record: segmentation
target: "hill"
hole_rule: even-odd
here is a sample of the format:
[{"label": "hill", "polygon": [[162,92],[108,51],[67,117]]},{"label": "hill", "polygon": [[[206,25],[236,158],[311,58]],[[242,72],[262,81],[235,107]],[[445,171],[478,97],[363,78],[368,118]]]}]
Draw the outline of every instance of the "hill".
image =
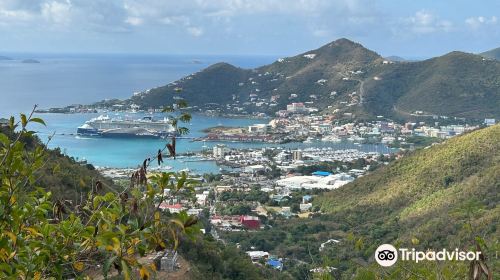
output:
[{"label": "hill", "polygon": [[95,105],[109,104],[139,105],[143,108],[158,108],[170,103],[175,99],[185,98],[191,106],[198,110],[229,114],[253,114],[260,113],[273,114],[293,102],[304,102],[309,107],[313,107],[325,113],[334,113],[341,118],[350,112],[360,119],[371,118],[381,115],[398,119],[410,119],[416,110],[425,115],[443,115],[479,119],[500,117],[500,61],[483,60],[481,56],[458,52],[453,52],[443,56],[416,62],[395,62],[388,60],[356,43],[346,39],[339,39],[315,50],[310,51],[291,57],[282,58],[271,64],[253,69],[242,69],[226,63],[218,63],[198,72],[164,86],[144,91],[125,101],[115,100]]},{"label": "hill", "polygon": [[486,58],[500,60],[500,48],[495,48],[495,49],[481,53],[480,55]]},{"label": "hill", "polygon": [[389,57],[385,57],[385,59],[390,61],[397,62],[403,62],[410,61],[402,57],[398,56],[387,56]]},{"label": "hill", "polygon": [[373,114],[405,117],[416,111],[422,111],[426,114],[433,114],[469,118],[485,118],[489,117],[496,118],[500,117],[500,77],[500,62],[484,60],[480,56],[459,52],[453,52],[443,56],[419,62],[393,64],[389,65],[376,74],[378,80],[373,79],[365,82],[366,99],[365,110]]},{"label": "hill", "polygon": [[[46,152],[45,164],[40,169],[37,174],[37,185],[52,193],[53,200],[57,200],[61,199],[65,200],[80,201],[81,197],[91,190],[92,185],[100,181],[107,191],[120,188],[114,184],[112,180],[104,177],[90,164],[83,164],[78,162],[73,158],[63,154],[59,148],[54,149],[47,149]],[[39,149],[44,147],[44,145],[37,136],[28,136],[21,138],[27,150]],[[10,134],[6,128],[0,126],[0,132],[11,138],[15,136]]]},{"label": "hill", "polygon": [[25,59],[20,62],[24,63],[31,64],[36,64],[40,63],[40,61],[33,59]]},{"label": "hill", "polygon": [[[378,245],[385,243],[398,244],[402,247],[425,249],[459,248],[463,249],[474,248],[473,243],[476,236],[482,237],[493,252],[498,244],[500,213],[500,141],[500,125],[482,129],[429,148],[420,150],[387,166],[327,194],[317,201],[322,210],[330,214],[329,219],[341,229],[345,226],[347,230],[363,240],[365,250],[356,256],[370,262],[374,260],[368,258]],[[491,257],[490,267],[495,268],[498,276],[499,260]],[[466,264],[456,268],[462,272],[468,268]]]}]

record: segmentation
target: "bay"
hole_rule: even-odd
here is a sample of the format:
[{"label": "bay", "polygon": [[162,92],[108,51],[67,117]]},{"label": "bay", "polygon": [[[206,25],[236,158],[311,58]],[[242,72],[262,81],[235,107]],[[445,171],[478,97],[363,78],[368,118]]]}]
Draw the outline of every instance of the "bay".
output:
[{"label": "bay", "polygon": [[[53,54],[1,53],[15,60],[0,61],[0,117],[6,117],[30,110],[34,104],[39,104],[41,108],[61,106],[77,103],[86,104],[108,98],[128,98],[135,92],[166,84],[218,62],[227,62],[243,68],[254,68],[274,61],[278,57],[266,56],[217,56],[195,55],[187,56],[165,55],[111,54]],[[166,145],[165,140],[157,139],[131,139],[83,138],[75,136],[77,127],[98,114],[38,114],[47,122],[47,127],[35,127],[41,139],[45,141],[53,134],[49,148],[59,148],[64,153],[79,160],[85,160],[96,166],[118,168],[134,168],[141,164],[144,159],[155,155],[156,151]],[[252,124],[268,122],[254,119],[209,117],[202,115],[194,115],[190,127],[190,137],[199,137],[203,135],[202,129],[219,125],[244,127]],[[212,161],[201,161],[195,158],[167,160],[165,164],[172,166],[174,170],[189,169],[197,173],[218,173],[220,168]],[[355,149],[388,153],[392,151],[383,145],[355,145],[349,142],[335,143],[316,142],[311,144],[291,143],[279,146],[292,149],[307,147],[331,147],[335,149]],[[195,152],[203,149],[204,142],[194,142],[188,139],[179,139],[177,146],[178,153]],[[207,142],[206,148],[211,149],[215,144],[223,143],[235,148],[249,147],[260,148],[279,145],[262,143]],[[41,63],[31,64],[22,63],[21,59],[35,58]],[[142,114],[133,114],[130,118],[140,118]]]}]

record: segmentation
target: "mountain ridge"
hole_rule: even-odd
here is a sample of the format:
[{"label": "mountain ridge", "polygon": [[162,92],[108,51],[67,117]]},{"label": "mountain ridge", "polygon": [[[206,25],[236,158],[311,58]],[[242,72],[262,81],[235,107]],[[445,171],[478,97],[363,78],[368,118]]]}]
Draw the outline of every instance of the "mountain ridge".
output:
[{"label": "mountain ridge", "polygon": [[500,118],[500,87],[500,62],[483,59],[477,55],[455,51],[442,56],[416,62],[395,62],[387,60],[358,43],[342,38],[315,49],[294,56],[282,58],[270,64],[252,69],[245,69],[223,62],[215,64],[167,85],[142,92],[123,102],[125,104],[137,104],[143,108],[160,107],[171,103],[176,98],[185,98],[191,106],[199,110],[227,114],[251,114],[257,112],[271,114],[286,109],[286,105],[293,102],[304,102],[310,107],[315,107],[324,113],[335,114],[339,117],[354,115],[358,118],[374,118],[379,115],[394,118],[407,119],[416,111],[421,111],[431,115],[440,115],[479,119],[486,118]]}]

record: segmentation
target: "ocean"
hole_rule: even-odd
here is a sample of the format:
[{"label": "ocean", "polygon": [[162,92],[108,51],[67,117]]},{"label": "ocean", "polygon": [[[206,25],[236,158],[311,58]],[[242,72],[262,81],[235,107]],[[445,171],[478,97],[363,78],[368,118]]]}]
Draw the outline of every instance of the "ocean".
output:
[{"label": "ocean", "polygon": [[[15,58],[15,60],[0,61],[0,117],[5,117],[22,112],[28,112],[34,103],[43,108],[62,106],[78,103],[90,103],[107,98],[128,98],[135,92],[166,84],[220,61],[228,62],[243,68],[251,68],[273,62],[277,57],[224,56],[168,56],[138,55],[65,55],[43,54],[0,54]],[[38,132],[41,139],[46,141],[49,135],[55,134],[49,144],[49,148],[60,148],[62,152],[79,160],[86,160],[95,166],[117,168],[134,168],[140,165],[145,158],[154,156],[157,150],[164,147],[166,141],[158,139],[119,139],[79,137],[75,135],[77,127],[98,114],[39,114],[47,122],[47,127],[37,126],[32,128]],[[194,115],[191,123],[187,126],[191,131],[189,136],[198,137],[203,135],[203,129],[221,124],[227,126],[246,126],[267,121],[265,120],[211,117],[200,115]],[[218,173],[220,168],[212,161],[204,161],[188,158],[173,160],[166,159],[165,164],[179,170],[187,168],[196,173]],[[289,148],[316,146],[344,149],[354,148],[365,151],[391,152],[385,145],[355,145],[351,143],[330,143],[318,142],[309,144],[291,143],[281,146]],[[205,142],[194,142],[188,139],[179,139],[177,145],[178,153],[199,151],[206,148],[210,149],[220,142]],[[230,143],[224,143],[231,147],[255,147],[278,146],[262,143]],[[24,64],[19,60],[33,58],[39,60],[40,64]],[[140,118],[142,114],[128,114],[129,118]]]}]

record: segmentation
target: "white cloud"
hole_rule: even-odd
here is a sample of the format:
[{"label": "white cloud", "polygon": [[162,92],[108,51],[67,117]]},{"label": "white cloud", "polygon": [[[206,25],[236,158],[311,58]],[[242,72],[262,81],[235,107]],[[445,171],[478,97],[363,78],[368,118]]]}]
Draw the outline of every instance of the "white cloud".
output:
[{"label": "white cloud", "polygon": [[409,24],[409,27],[414,33],[423,34],[433,33],[435,32],[442,31],[446,32],[451,31],[453,27],[453,23],[450,21],[441,19],[437,16],[430,12],[425,10],[418,11],[412,16],[404,20]]},{"label": "white cloud", "polygon": [[[375,13],[374,4],[368,0],[184,0],[180,1],[176,0],[0,0],[0,24],[9,25],[30,21],[42,28],[50,25],[59,26],[66,26],[81,29],[98,31],[129,30],[131,26],[137,27],[147,23],[160,26],[165,24],[179,27],[187,30],[190,35],[199,36],[210,30],[222,31],[235,29],[231,25],[241,23],[243,18],[266,18],[270,21],[281,18],[286,18],[302,24],[313,33],[324,36],[335,33],[332,29],[344,30],[349,29],[353,26],[360,26],[372,21]],[[318,26],[323,32],[317,32]]]},{"label": "white cloud", "polygon": [[0,22],[11,22],[13,21],[22,22],[31,20],[33,16],[32,14],[26,11],[20,10],[0,10]]},{"label": "white cloud", "polygon": [[62,2],[52,1],[43,3],[41,7],[41,15],[48,21],[58,24],[68,24],[71,20],[71,2],[69,0]]},{"label": "white cloud", "polygon": [[494,25],[496,24],[498,20],[496,16],[491,16],[493,17],[489,18],[483,16],[479,16],[477,17],[470,17],[465,20],[466,25],[473,29],[477,29],[485,25]]}]

